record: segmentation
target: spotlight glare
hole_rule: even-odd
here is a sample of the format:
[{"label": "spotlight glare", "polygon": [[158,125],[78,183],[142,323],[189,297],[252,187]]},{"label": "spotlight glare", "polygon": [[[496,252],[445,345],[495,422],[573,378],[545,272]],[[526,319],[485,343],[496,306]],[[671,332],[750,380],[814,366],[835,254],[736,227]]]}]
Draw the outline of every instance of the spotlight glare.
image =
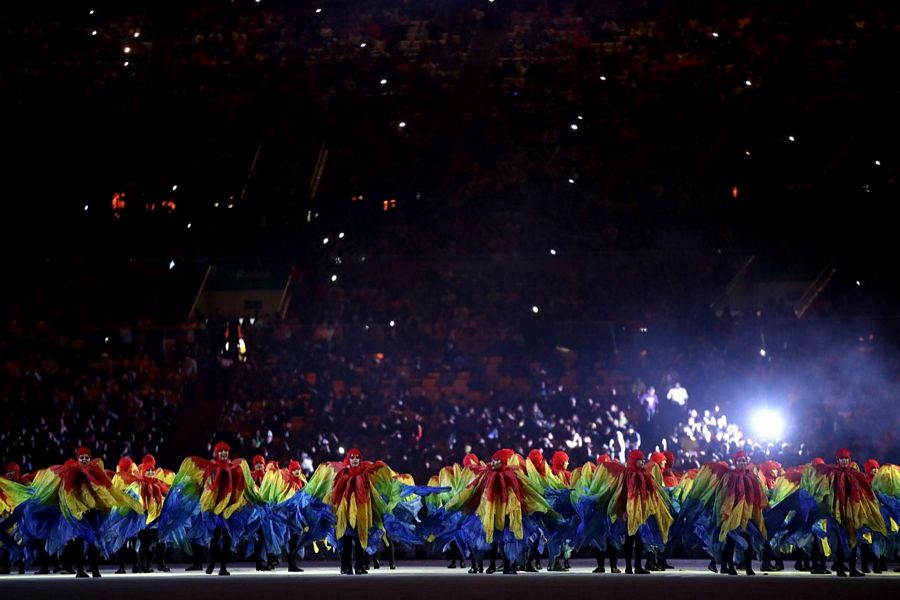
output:
[{"label": "spotlight glare", "polygon": [[761,439],[768,440],[775,440],[780,439],[784,429],[784,418],[778,413],[768,409],[763,409],[754,414],[752,418],[752,426],[754,431]]}]

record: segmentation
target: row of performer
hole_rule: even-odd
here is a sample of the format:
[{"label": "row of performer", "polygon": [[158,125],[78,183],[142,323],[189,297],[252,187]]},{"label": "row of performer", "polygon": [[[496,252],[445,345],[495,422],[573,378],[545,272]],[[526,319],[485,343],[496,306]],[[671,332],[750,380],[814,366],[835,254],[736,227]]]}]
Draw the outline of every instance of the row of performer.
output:
[{"label": "row of performer", "polygon": [[869,460],[861,471],[847,448],[838,451],[832,464],[821,459],[786,469],[772,460],[754,466],[746,452],[681,473],[675,469],[673,453],[631,451],[624,465],[604,454],[570,471],[566,453],[557,451],[548,464],[538,449],[525,456],[501,448],[486,463],[470,453],[460,463],[444,467],[423,486],[379,461],[364,460],[358,449],[348,451],[342,461],[322,463],[307,480],[296,460],[284,468],[258,455],[249,462],[231,458],[229,445],[219,442],[211,458],[187,457],[176,472],[159,468],[150,454],[138,464],[126,456],[112,473],[84,446],[66,463],[25,475],[12,463],[0,479],[0,569],[4,574],[32,563],[44,574],[52,568],[84,577],[99,577],[100,560],[117,560],[120,574],[125,572],[125,556],[136,556],[133,572],[167,571],[166,551],[180,550],[194,560],[188,569],[228,575],[228,564],[239,551],[254,558],[258,570],[270,570],[284,554],[291,572],[302,571],[297,562],[307,552],[335,551],[344,574],[365,574],[383,550],[389,554],[392,569],[395,548],[410,550],[418,545],[449,554],[471,573],[537,571],[542,556],[549,557],[548,570],[567,570],[571,553],[590,549],[597,558],[597,572],[621,572],[617,562],[624,557],[626,574],[643,574],[668,568],[667,555],[701,549],[710,557],[710,570],[736,576],[738,566],[750,576],[754,559],[762,561],[762,571],[782,570],[784,554],[792,553],[798,569],[828,575],[827,557],[839,576],[861,576],[870,569],[881,573],[900,548],[900,467]]}]

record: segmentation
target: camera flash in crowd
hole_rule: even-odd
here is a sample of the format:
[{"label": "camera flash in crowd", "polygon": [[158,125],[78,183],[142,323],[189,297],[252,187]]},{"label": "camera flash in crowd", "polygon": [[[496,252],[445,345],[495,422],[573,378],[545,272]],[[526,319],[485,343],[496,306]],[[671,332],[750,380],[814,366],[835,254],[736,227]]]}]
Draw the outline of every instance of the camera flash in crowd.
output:
[{"label": "camera flash in crowd", "polygon": [[177,183],[172,186],[172,190],[173,192],[177,191],[178,187]]},{"label": "camera flash in crowd", "polygon": [[395,325],[395,321],[393,320],[392,319],[389,323],[390,327],[392,327],[392,329]]},{"label": "camera flash in crowd", "polygon": [[406,127],[406,123],[405,121],[401,121],[398,125],[400,128],[404,128]]},{"label": "camera flash in crowd", "polygon": [[339,277],[335,274],[334,273],[331,277],[331,281],[334,282],[336,282],[338,278]]},{"label": "camera flash in crowd", "polygon": [[320,14],[322,12],[322,8],[317,8],[315,11],[316,14]]},{"label": "camera flash in crowd", "polygon": [[169,268],[170,270],[174,269],[175,265],[176,264],[174,260],[171,260],[169,264]]},{"label": "camera flash in crowd", "polygon": [[135,32],[133,35],[134,38],[136,39],[140,37],[140,32]]},{"label": "camera flash in crowd", "polygon": [[573,184],[575,183],[575,180],[573,178],[569,178],[568,181],[568,183]]},{"label": "camera flash in crowd", "polygon": [[92,30],[91,34],[92,36],[96,36],[98,33],[98,31],[96,30]]},{"label": "camera flash in crowd", "polygon": [[131,47],[129,46],[124,46],[123,51],[125,54],[129,54],[131,51]]},{"label": "camera flash in crowd", "polygon": [[791,142],[795,142],[795,137],[793,135],[789,135],[791,136],[788,136],[788,140]]},{"label": "camera flash in crowd", "polygon": [[765,357],[766,355],[766,351],[765,349],[761,349],[760,348],[759,353],[761,357]]},{"label": "camera flash in crowd", "polygon": [[85,212],[88,211],[89,207],[90,206],[86,204],[85,206],[84,204],[84,210]]},{"label": "camera flash in crowd", "polygon": [[539,307],[535,305],[536,306],[532,306],[532,311],[534,314],[538,314],[539,312]]},{"label": "camera flash in crowd", "polygon": [[550,250],[550,254],[554,256],[557,254],[556,250],[551,248]]},{"label": "camera flash in crowd", "polygon": [[343,239],[345,236],[344,232],[340,232],[338,235],[339,240],[340,239]]},{"label": "camera flash in crowd", "polygon": [[880,160],[875,160],[874,162],[875,166],[881,166],[881,164]]},{"label": "camera flash in crowd", "polygon": [[573,130],[578,130],[578,125],[574,123],[570,125],[570,128]]},{"label": "camera flash in crowd", "polygon": [[322,241],[323,245],[327,245],[329,243],[329,239],[328,237],[324,237]]},{"label": "camera flash in crowd", "polygon": [[380,85],[386,85],[388,82],[388,80],[384,78],[383,77],[380,81]]}]

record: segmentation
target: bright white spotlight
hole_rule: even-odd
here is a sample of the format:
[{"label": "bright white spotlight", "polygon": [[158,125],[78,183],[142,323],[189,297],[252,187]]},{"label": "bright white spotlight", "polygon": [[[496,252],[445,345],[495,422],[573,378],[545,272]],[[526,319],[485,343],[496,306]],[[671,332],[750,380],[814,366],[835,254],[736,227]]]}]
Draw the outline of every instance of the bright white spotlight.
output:
[{"label": "bright white spotlight", "polygon": [[754,414],[752,418],[752,426],[754,431],[760,438],[768,440],[775,440],[780,439],[784,429],[784,421],[781,415],[774,411],[767,409],[763,409]]}]

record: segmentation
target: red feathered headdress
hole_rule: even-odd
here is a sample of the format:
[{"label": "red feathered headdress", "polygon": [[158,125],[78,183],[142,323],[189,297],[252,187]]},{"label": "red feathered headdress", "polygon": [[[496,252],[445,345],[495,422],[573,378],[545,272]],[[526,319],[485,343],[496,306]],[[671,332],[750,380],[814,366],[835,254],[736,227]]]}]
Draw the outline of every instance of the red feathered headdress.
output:
[{"label": "red feathered headdress", "polygon": [[532,449],[528,455],[528,459],[534,466],[539,467],[543,464],[545,460],[542,451],[537,449]]},{"label": "red feathered headdress", "polygon": [[846,448],[839,448],[835,454],[835,458],[838,459],[844,458],[848,459],[848,460],[852,458],[850,450]]},{"label": "red feathered headdress", "polygon": [[880,465],[878,461],[874,459],[868,459],[864,464],[864,471],[867,475],[872,469],[879,469]]},{"label": "red feathered headdress", "polygon": [[266,458],[261,455],[257,455],[253,457],[252,462],[254,469],[256,465],[259,464],[265,465],[266,463]]},{"label": "red feathered headdress", "polygon": [[769,460],[764,462],[760,465],[760,469],[766,477],[772,477],[773,470],[777,475],[783,472],[783,466],[778,462],[773,460]]},{"label": "red feathered headdress", "polygon": [[85,455],[92,456],[91,450],[88,448],[84,446],[77,448],[76,455],[76,459],[80,456]]},{"label": "red feathered headdress", "polygon": [[220,452],[225,451],[230,453],[231,449],[229,445],[223,441],[219,441],[215,446],[213,452],[216,458]]},{"label": "red feathered headdress", "polygon": [[569,461],[569,456],[566,452],[562,451],[558,451],[553,454],[552,459],[552,466],[554,470],[559,471],[566,469],[567,465]]},{"label": "red feathered headdress", "polygon": [[14,473],[14,477],[17,478],[20,476],[20,468],[18,464],[14,462],[8,462],[5,467],[5,473],[10,473],[10,472]]},{"label": "red feathered headdress", "polygon": [[627,463],[629,467],[635,467],[638,460],[644,460],[645,456],[643,452],[639,450],[632,450],[627,457]]},{"label": "red feathered headdress", "polygon": [[135,462],[128,456],[120,458],[118,462],[117,467],[117,471],[129,473],[131,469]]},{"label": "red feathered headdress", "polygon": [[668,468],[673,468],[676,460],[676,456],[674,452],[668,450],[663,453],[666,458]]},{"label": "red feathered headdress", "polygon": [[667,461],[665,453],[656,451],[658,452],[652,452],[650,456],[650,461],[656,464],[662,468],[664,463]]},{"label": "red feathered headdress", "polygon": [[495,452],[492,456],[492,460],[498,460],[504,465],[508,464],[509,459],[513,457],[516,453],[512,450],[507,448],[503,448]]},{"label": "red feathered headdress", "polygon": [[143,477],[146,471],[151,470],[155,472],[156,470],[156,466],[155,462],[152,462],[145,460],[140,464],[140,472]]},{"label": "red feathered headdress", "polygon": [[147,453],[149,454],[145,454],[142,460],[142,464],[151,464],[154,469],[156,466],[156,460],[154,455]]},{"label": "red feathered headdress", "polygon": [[292,472],[301,469],[301,464],[299,461],[295,460],[289,460],[288,470]]},{"label": "red feathered headdress", "polygon": [[825,462],[824,458],[820,457],[816,457],[812,459],[811,464],[816,465],[821,465],[825,464]]},{"label": "red feathered headdress", "polygon": [[608,453],[606,453],[597,456],[596,461],[598,465],[604,463],[611,462],[612,459]]},{"label": "red feathered headdress", "polygon": [[463,466],[466,467],[476,466],[480,464],[480,461],[477,456],[473,453],[468,453],[470,454],[466,454],[463,460]]},{"label": "red feathered headdress", "polygon": [[742,450],[739,450],[733,455],[732,459],[735,463],[740,459],[747,459],[749,462],[749,456],[747,452]]}]

